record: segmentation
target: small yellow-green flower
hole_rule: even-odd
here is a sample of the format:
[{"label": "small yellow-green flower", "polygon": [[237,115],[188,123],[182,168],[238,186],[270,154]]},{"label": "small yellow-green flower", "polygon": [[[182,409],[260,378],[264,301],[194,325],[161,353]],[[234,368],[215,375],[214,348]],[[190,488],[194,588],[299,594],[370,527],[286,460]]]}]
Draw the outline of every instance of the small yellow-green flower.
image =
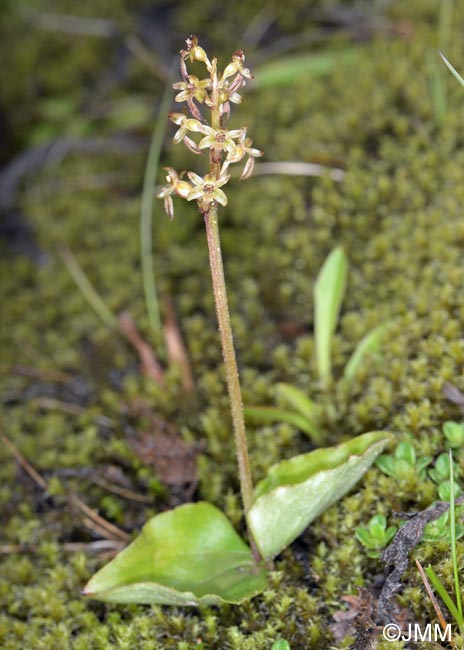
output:
[{"label": "small yellow-green flower", "polygon": [[188,118],[185,114],[181,113],[169,113],[169,119],[174,123],[180,127],[174,136],[173,141],[176,145],[177,144],[184,140],[188,131],[197,132],[204,131],[205,127],[199,120],[192,118]]},{"label": "small yellow-green flower", "polygon": [[237,50],[232,56],[232,60],[226,67],[221,78],[221,82],[235,74],[239,74],[243,77],[248,79],[252,79],[253,75],[249,69],[244,67],[245,55],[243,50]]},{"label": "small yellow-green flower", "polygon": [[215,129],[208,126],[202,125],[202,132],[208,134],[199,142],[198,147],[201,149],[209,148],[218,151],[225,151],[231,155],[234,155],[236,150],[236,144],[233,139],[240,139],[243,135],[243,129],[240,129],[228,131],[224,129]]},{"label": "small yellow-green flower", "polygon": [[224,174],[230,164],[239,162],[247,155],[249,156],[239,180],[246,179],[250,177],[253,171],[256,157],[261,157],[264,153],[256,148],[252,148],[252,139],[246,136],[246,126],[241,130],[242,132],[240,138],[235,147],[235,152],[229,154],[220,171]]},{"label": "small yellow-green flower", "polygon": [[191,99],[196,99],[200,104],[204,102],[207,96],[207,92],[211,87],[211,79],[199,79],[194,75],[188,75],[187,80],[173,84],[173,88],[182,91],[175,96],[175,101],[179,103]]},{"label": "small yellow-green flower", "polygon": [[191,35],[186,41],[187,46],[187,50],[181,50],[182,61],[188,58],[191,62],[195,61],[199,61],[204,62],[209,72],[211,70],[211,63],[204,50],[201,46],[198,45],[198,39],[195,35]]},{"label": "small yellow-green flower", "polygon": [[155,197],[164,199],[164,206],[166,213],[172,220],[174,216],[174,208],[172,198],[172,193],[183,198],[187,198],[193,187],[186,181],[182,180],[174,169],[170,167],[165,167],[167,184]]},{"label": "small yellow-green flower", "polygon": [[193,189],[189,193],[186,198],[190,201],[197,198],[201,203],[202,207],[207,208],[212,201],[216,201],[222,205],[227,206],[227,195],[219,188],[229,180],[230,176],[231,175],[225,174],[216,179],[213,174],[208,174],[203,178],[193,172],[188,172],[188,176],[194,185]]}]

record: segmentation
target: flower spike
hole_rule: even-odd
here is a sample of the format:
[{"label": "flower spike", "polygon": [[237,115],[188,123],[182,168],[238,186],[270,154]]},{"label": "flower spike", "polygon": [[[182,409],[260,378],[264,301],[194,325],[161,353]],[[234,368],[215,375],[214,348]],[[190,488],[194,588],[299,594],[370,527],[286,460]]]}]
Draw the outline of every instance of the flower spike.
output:
[{"label": "flower spike", "polygon": [[[227,196],[221,188],[230,179],[229,166],[247,158],[240,179],[246,179],[252,174],[256,157],[264,155],[260,150],[252,147],[252,141],[247,135],[247,127],[229,130],[225,127],[230,116],[231,104],[241,103],[242,98],[238,91],[253,77],[249,68],[245,67],[245,53],[241,50],[236,51],[222,73],[217,72],[217,58],[209,59],[204,49],[199,44],[197,36],[193,35],[186,40],[186,48],[181,50],[180,64],[182,79],[172,85],[177,92],[175,99],[178,103],[186,102],[185,112],[171,112],[168,117],[178,128],[173,137],[174,144],[183,142],[196,156],[208,151],[209,163],[209,170],[203,177],[192,171],[187,173],[190,183],[183,179],[171,168],[167,168],[167,185],[156,195],[164,200],[165,210],[170,218],[174,216],[173,196],[179,196],[189,201],[197,200],[201,212],[205,214],[217,204],[227,205]],[[190,73],[187,66],[195,61],[204,63],[209,75],[202,79]],[[210,111],[211,117],[208,124],[198,105],[202,105]],[[202,137],[193,138],[198,132]]]}]

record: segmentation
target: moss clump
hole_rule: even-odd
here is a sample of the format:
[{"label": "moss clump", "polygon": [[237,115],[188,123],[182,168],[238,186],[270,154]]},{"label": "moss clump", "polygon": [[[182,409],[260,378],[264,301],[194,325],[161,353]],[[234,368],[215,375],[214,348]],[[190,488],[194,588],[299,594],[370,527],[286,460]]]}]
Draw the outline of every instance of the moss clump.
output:
[{"label": "moss clump", "polygon": [[[202,225],[191,208],[179,204],[175,221],[156,220],[156,269],[160,293],[173,296],[199,390],[186,400],[176,370],[169,371],[164,391],[139,375],[137,360],[125,341],[101,325],[76,288],[56,252],[57,245],[67,242],[113,311],[129,308],[144,336],[150,338],[141,290],[137,226],[145,150],[130,155],[73,153],[58,168],[43,170],[39,184],[30,176],[19,201],[47,258],[42,266],[7,251],[1,260],[3,319],[0,340],[5,371],[0,380],[4,430],[51,484],[52,496],[44,495],[5,453],[0,463],[2,545],[34,544],[34,553],[4,554],[0,563],[0,645],[7,650],[142,648],[265,650],[276,638],[285,637],[294,649],[330,647],[332,615],[345,594],[372,583],[381,570],[354,539],[354,531],[374,514],[426,507],[434,497],[420,478],[397,482],[372,468],[357,491],[326,513],[278,560],[267,592],[244,606],[196,610],[108,606],[82,600],[79,590],[102,561],[87,555],[65,553],[65,542],[91,542],[93,537],[68,509],[65,493],[78,492],[88,504],[131,533],[150,516],[181,496],[164,491],[128,443],[132,431],[144,429],[150,416],[128,415],[136,400],[142,400],[157,417],[175,425],[186,439],[205,444],[198,465],[198,495],[223,508],[239,528],[238,487]],[[441,424],[458,413],[441,395],[446,380],[463,388],[464,265],[462,89],[447,77],[449,108],[442,128],[435,125],[425,59],[436,38],[436,2],[392,2],[391,19],[412,26],[414,37],[379,38],[363,45],[356,66],[341,63],[327,78],[303,78],[286,88],[250,92],[241,112],[269,160],[328,160],[345,166],[345,182],[338,184],[328,178],[260,177],[232,189],[222,225],[226,269],[246,402],[258,404],[273,401],[275,381],[292,381],[318,400],[324,398],[315,373],[312,332],[312,284],[324,258],[339,243],[346,248],[352,271],[334,351],[334,369],[337,374],[363,334],[383,320],[392,319],[380,363],[364,367],[348,394],[334,393],[327,425],[331,443],[370,429],[385,428],[412,434],[418,455],[437,455],[445,447]],[[68,102],[68,110],[45,122],[46,137],[72,127],[71,117],[116,50],[113,41],[63,40],[63,36],[30,31],[12,11],[7,28],[16,39],[9,49],[12,63],[0,71],[8,89],[2,108],[11,116],[11,149],[42,140],[36,129],[50,98]],[[175,52],[187,33],[207,31],[228,52],[260,3],[235,4],[211,29],[211,3],[198,0],[187,8],[174,4],[168,12]],[[256,480],[270,463],[308,449],[309,441],[288,425],[250,430],[251,459]],[[113,496],[91,479],[116,466],[134,490],[154,496],[149,506]],[[140,62],[132,61],[122,85],[108,92],[110,104],[137,92],[157,94],[161,84],[148,78]],[[96,1],[80,3],[81,14],[96,17],[107,14],[124,29],[133,24],[133,3]],[[406,574],[402,599],[419,622],[435,620],[414,570]],[[441,543],[421,545],[417,553],[452,585],[448,547]],[[278,13],[276,28],[299,34],[308,3],[296,11]],[[464,59],[458,35],[464,19],[456,13],[450,57],[454,62]],[[79,407],[79,414],[44,408],[43,397]],[[98,122],[99,133],[111,135],[111,120]],[[33,377],[18,373],[18,364],[40,372]],[[72,3],[62,0],[58,9],[74,14]],[[149,136],[151,124],[138,126],[139,134]],[[464,473],[464,457],[456,453],[455,460]],[[464,541],[458,542],[458,557],[463,557]],[[85,133],[94,133],[86,117]]]}]

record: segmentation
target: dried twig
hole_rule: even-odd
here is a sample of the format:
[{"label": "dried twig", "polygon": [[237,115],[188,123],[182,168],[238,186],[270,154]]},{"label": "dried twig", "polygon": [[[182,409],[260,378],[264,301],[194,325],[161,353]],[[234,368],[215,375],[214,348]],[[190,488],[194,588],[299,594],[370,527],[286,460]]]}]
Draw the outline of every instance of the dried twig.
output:
[{"label": "dried twig", "polygon": [[433,592],[430,584],[423,568],[419,560],[416,558],[415,562],[425,587],[428,595],[431,601],[435,611],[437,615],[438,620],[443,631],[447,632],[447,624],[443,615],[442,611],[436,598]]},{"label": "dried twig", "polygon": [[[130,539],[130,535],[109,522],[99,515],[85,504],[80,498],[72,494],[69,498],[71,503],[77,507],[84,516],[83,521],[86,526],[99,534],[106,539],[114,540],[127,543]],[[0,438],[18,462],[33,480],[38,485],[45,491],[48,491],[48,483],[32,466],[24,457],[4,433],[0,431]]]},{"label": "dried twig", "polygon": [[179,329],[172,299],[168,297],[165,302],[166,310],[166,316],[164,326],[164,332],[167,351],[170,363],[176,363],[180,366],[182,373],[182,380],[184,389],[191,392],[194,388],[194,382],[188,354]]},{"label": "dried twig", "polygon": [[123,40],[126,47],[131,53],[134,56],[147,66],[155,76],[165,82],[169,81],[170,75],[170,68],[167,66],[155,56],[153,51],[148,48],[136,35],[129,35]]},{"label": "dried twig", "polygon": [[[125,543],[121,541],[104,539],[87,543],[83,542],[78,542],[64,543],[60,545],[61,549],[68,552],[75,552],[104,553],[106,554],[110,552],[115,554],[124,548]],[[36,553],[42,545],[38,544],[12,544],[10,545],[0,545],[0,554]]]},{"label": "dried twig", "polygon": [[126,542],[130,541],[130,535],[109,522],[102,517],[95,511],[85,504],[80,498],[75,495],[71,495],[70,502],[78,508],[84,516],[84,521],[88,527],[98,530],[102,536],[108,539],[118,540]]},{"label": "dried twig", "polygon": [[276,175],[319,176],[329,175],[334,181],[341,182],[345,179],[345,172],[338,168],[329,168],[323,165],[312,163],[285,161],[279,162],[256,163],[254,169],[254,175]]},{"label": "dried twig", "polygon": [[47,381],[62,383],[69,383],[74,378],[70,374],[55,370],[48,370],[22,365],[14,365],[9,368],[9,372],[15,374],[26,377]]},{"label": "dried twig", "polygon": [[[402,586],[401,579],[409,564],[409,552],[421,541],[426,524],[435,520],[448,510],[450,503],[443,501],[437,501],[423,511],[409,517],[405,524],[399,529],[389,546],[385,548],[380,559],[387,566],[391,566],[392,570],[385,582],[379,597],[378,606],[379,611],[388,612],[388,605],[394,595]],[[456,505],[460,504],[464,502],[464,494],[455,501]],[[404,518],[406,515],[399,515]]]},{"label": "dried twig", "polygon": [[117,28],[113,21],[103,18],[89,18],[75,15],[41,12],[28,8],[21,10],[23,17],[35,27],[44,30],[61,32],[67,34],[89,36],[103,38],[112,38],[117,32]]},{"label": "dried twig", "polygon": [[0,431],[0,438],[4,444],[14,457],[18,463],[27,473],[33,480],[36,484],[40,486],[43,490],[48,491],[48,485],[44,478],[42,477],[22,455],[15,446],[4,433]]},{"label": "dried twig", "polygon": [[142,338],[137,329],[135,322],[130,313],[126,311],[119,316],[118,322],[120,331],[125,335],[137,352],[140,358],[143,372],[159,384],[163,384],[164,380],[164,372],[160,364],[155,357],[152,348]]},{"label": "dried twig", "polygon": [[458,406],[462,414],[464,414],[464,393],[458,389],[455,385],[450,382],[446,382],[443,387],[443,394],[447,400],[453,403]]},{"label": "dried twig", "polygon": [[148,504],[153,503],[153,498],[149,496],[140,494],[131,490],[122,487],[109,482],[97,477],[93,479],[93,483],[100,486],[108,491],[118,495],[126,499],[137,502],[142,503]]}]

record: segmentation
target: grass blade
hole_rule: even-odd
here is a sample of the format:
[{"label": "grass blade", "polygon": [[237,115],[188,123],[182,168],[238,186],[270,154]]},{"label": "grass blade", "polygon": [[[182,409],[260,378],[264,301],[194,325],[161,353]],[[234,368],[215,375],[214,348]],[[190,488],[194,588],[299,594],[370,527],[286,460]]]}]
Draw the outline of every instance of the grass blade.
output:
[{"label": "grass blade", "polygon": [[86,300],[105,325],[111,328],[117,328],[117,319],[96,291],[72,252],[68,247],[60,247],[59,253],[67,269]]},{"label": "grass blade", "polygon": [[456,535],[455,501],[455,495],[454,474],[452,450],[449,450],[450,468],[450,531],[453,569],[455,588],[456,605],[460,615],[461,622],[463,621],[462,604],[460,590],[456,542],[457,542]]},{"label": "grass blade", "polygon": [[337,247],[330,254],[325,261],[320,271],[314,287],[315,331],[315,340],[318,372],[321,380],[327,383],[331,377],[331,349],[333,336],[336,328],[342,303],[345,293],[348,268],[348,261],[346,255],[341,247]]},{"label": "grass blade", "polygon": [[145,299],[149,322],[152,329],[157,330],[161,328],[161,322],[154,270],[153,257],[153,218],[154,188],[157,174],[163,141],[167,126],[167,117],[171,103],[171,83],[169,82],[166,86],[159,109],[148,155],[143,185],[140,221],[140,242],[142,277]]},{"label": "grass blade", "polygon": [[456,606],[449,595],[444,586],[437,575],[432,567],[428,566],[425,571],[433,586],[445,604],[451,614],[460,628],[464,623]]},{"label": "grass blade", "polygon": [[442,611],[437,600],[436,600],[425,572],[421,564],[417,558],[415,562],[423,582],[428,595],[432,603],[433,607],[435,611],[441,627],[444,632],[447,628],[447,624]]},{"label": "grass blade", "polygon": [[451,72],[463,87],[464,85],[464,80],[461,76],[447,59],[441,51],[440,55],[446,65]]}]

